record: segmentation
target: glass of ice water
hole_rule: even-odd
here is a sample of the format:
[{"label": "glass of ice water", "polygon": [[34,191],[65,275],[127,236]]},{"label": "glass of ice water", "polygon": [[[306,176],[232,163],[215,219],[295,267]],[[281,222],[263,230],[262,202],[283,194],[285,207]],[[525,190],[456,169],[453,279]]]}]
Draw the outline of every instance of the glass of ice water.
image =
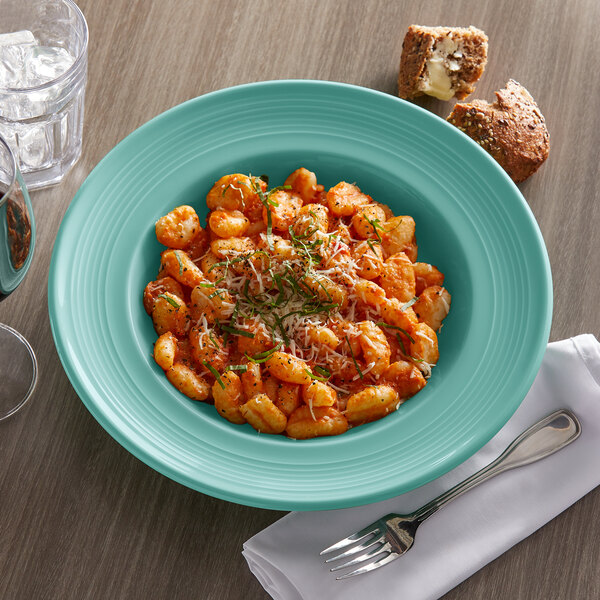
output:
[{"label": "glass of ice water", "polygon": [[[27,190],[16,163],[16,159],[6,141],[0,135],[0,302],[15,290],[25,277],[33,257],[35,242],[35,225],[33,212]],[[0,421],[12,415],[25,404],[33,392],[37,378],[37,361],[33,350],[25,338],[9,326],[0,323]]]},{"label": "glass of ice water", "polygon": [[14,150],[26,184],[30,190],[59,183],[81,155],[85,88],[87,76],[88,27],[82,12],[72,0],[0,0],[0,133]]}]

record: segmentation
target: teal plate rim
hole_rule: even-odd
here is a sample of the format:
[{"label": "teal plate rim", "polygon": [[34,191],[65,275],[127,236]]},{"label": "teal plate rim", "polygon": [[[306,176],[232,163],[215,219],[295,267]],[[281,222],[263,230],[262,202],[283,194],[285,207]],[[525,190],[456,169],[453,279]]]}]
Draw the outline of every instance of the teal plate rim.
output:
[{"label": "teal plate rim", "polygon": [[[310,80],[277,80],[235,86],[200,96],[162,113],[126,137],[101,160],[81,186],[63,219],[52,254],[48,290],[51,328],[60,360],[78,396],[103,428],[126,449],[155,470],[188,487],[225,500],[256,507],[284,510],[333,509],[376,502],[419,487],[454,468],[480,449],[507,422],[526,395],[539,368],[549,336],[552,313],[552,283],[548,257],[539,227],[520,191],[491,157],[460,131],[424,109],[384,93],[348,84]],[[357,182],[363,190],[393,207],[395,214],[412,214],[416,221],[420,257],[441,267],[453,297],[453,308],[440,335],[441,358],[427,387],[392,415],[339,436],[301,442],[257,434],[248,426],[234,426],[217,416],[212,406],[191,402],[172,388],[150,357],[154,331],[141,305],[142,286],[154,277],[160,247],[153,237],[154,220],[179,203],[199,205],[214,180],[228,172],[267,172],[280,178],[297,166],[312,168],[327,186],[345,178]]]}]

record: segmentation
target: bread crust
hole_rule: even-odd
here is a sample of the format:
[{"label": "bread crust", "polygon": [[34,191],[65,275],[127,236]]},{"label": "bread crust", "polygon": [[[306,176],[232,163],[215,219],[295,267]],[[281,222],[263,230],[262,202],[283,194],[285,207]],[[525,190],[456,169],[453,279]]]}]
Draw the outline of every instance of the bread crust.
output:
[{"label": "bread crust", "polygon": [[522,182],[538,170],[549,155],[550,144],[549,135],[543,115],[530,93],[519,83],[510,79],[504,89],[495,92],[497,100],[492,104],[482,100],[475,100],[469,103],[456,104],[447,120],[469,136],[491,155],[504,169],[515,183]]},{"label": "bread crust", "polygon": [[406,34],[403,42],[398,81],[398,96],[405,99],[409,99],[424,94],[418,90],[418,81],[423,75],[427,58],[430,54],[436,37],[432,33],[425,31],[420,26],[411,25]]},{"label": "bread crust", "polygon": [[454,94],[459,100],[465,98],[474,91],[474,85],[483,74],[487,60],[488,38],[483,31],[472,26],[468,28],[452,27],[428,27],[416,25],[410,25],[404,39],[398,77],[398,94],[400,98],[411,99],[427,93],[422,89],[423,80],[426,75],[427,60],[432,57],[436,44],[448,38],[459,45],[461,56],[452,58],[458,68],[450,73]]}]

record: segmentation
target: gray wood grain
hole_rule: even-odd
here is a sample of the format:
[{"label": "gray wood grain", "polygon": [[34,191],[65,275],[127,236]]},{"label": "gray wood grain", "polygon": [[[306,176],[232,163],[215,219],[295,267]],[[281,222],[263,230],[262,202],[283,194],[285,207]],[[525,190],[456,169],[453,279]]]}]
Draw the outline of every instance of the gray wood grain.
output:
[{"label": "gray wood grain", "polygon": [[[600,334],[598,310],[600,201],[597,182],[599,137],[598,116],[600,46],[596,37],[600,11],[597,0],[480,2],[476,0],[444,2],[301,0],[212,1],[204,0],[79,0],[90,26],[89,77],[86,106],[84,151],[81,160],[60,186],[32,194],[38,227],[37,252],[30,273],[18,291],[0,305],[0,320],[20,330],[33,344],[40,362],[40,384],[28,408],[0,426],[0,593],[2,599],[157,599],[264,600],[268,597],[249,572],[240,554],[243,541],[279,518],[284,513],[241,507],[193,492],[161,476],[131,456],[105,433],[79,401],[62,369],[52,341],[48,316],[46,286],[52,247],[62,218],[78,187],[98,161],[123,137],[158,113],[185,100],[216,89],[251,81],[286,78],[337,79],[394,94],[403,34],[409,24],[480,26],[490,37],[490,61],[475,95],[489,99],[512,76],[532,91],[548,121],[552,144],[549,162],[521,188],[539,222],[548,247],[554,277],[555,309],[551,338],[555,340],[587,332]],[[590,600],[600,597],[596,542],[600,534],[600,494],[597,490],[445,596],[445,600],[472,599],[541,599]],[[447,116],[452,104],[427,99],[419,103],[441,116]]]}]

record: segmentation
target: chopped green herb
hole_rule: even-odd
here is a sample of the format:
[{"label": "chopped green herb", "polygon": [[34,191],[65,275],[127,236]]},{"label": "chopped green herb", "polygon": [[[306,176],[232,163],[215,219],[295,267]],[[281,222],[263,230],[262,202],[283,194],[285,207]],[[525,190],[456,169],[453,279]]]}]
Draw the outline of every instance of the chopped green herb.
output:
[{"label": "chopped green herb", "polygon": [[332,302],[333,300],[329,292],[321,281],[320,279],[316,279],[316,281],[318,284],[324,291],[329,301]]},{"label": "chopped green herb", "polygon": [[237,320],[240,304],[238,300],[235,305],[231,316],[230,321],[231,324],[236,324]]},{"label": "chopped green herb", "polygon": [[360,379],[361,379],[365,378],[356,360],[349,340],[347,335],[346,334],[345,338],[348,344],[350,351],[351,357],[356,368],[358,372]]},{"label": "chopped green herb", "polygon": [[254,363],[263,363],[267,361],[273,353],[274,353],[280,349],[284,342],[279,342],[275,347],[267,351],[257,354],[252,357],[246,353],[245,355],[247,359]]},{"label": "chopped green herb", "polygon": [[278,188],[275,188],[265,195],[260,185],[253,179],[252,182],[254,189],[262,203],[265,207],[267,212],[267,240],[269,248],[273,251],[274,247],[272,237],[272,221],[271,206],[278,206],[278,203],[270,198],[271,194]]},{"label": "chopped green herb", "polygon": [[221,325],[221,329],[227,332],[232,334],[250,338],[254,338],[255,334],[249,331],[235,328],[227,325]]},{"label": "chopped green herb", "polygon": [[399,333],[396,333],[395,335],[399,344],[403,355],[408,356],[410,356],[407,352],[402,339]]},{"label": "chopped green herb", "polygon": [[324,377],[328,379],[331,377],[331,372],[326,368],[319,366],[315,366],[314,370],[318,373]]},{"label": "chopped green herb", "polygon": [[248,260],[254,253],[249,253],[244,255],[233,258],[228,257],[223,261],[218,262],[213,264],[208,270],[208,272],[212,271],[215,267],[225,266],[227,272],[230,266],[234,264]]},{"label": "chopped green herb", "polygon": [[179,265],[179,274],[180,276],[183,272],[183,264],[179,255],[179,252],[175,251],[175,255]]},{"label": "chopped green herb", "polygon": [[292,288],[295,291],[306,298],[314,298],[315,295],[310,288],[303,288],[298,280],[295,279],[295,275],[288,266],[288,274],[284,278],[289,284]]},{"label": "chopped green herb", "polygon": [[292,244],[302,257],[312,263],[318,264],[322,262],[322,258],[318,251],[324,240],[319,239],[310,241],[308,239],[313,232],[308,231],[303,234],[296,234],[292,226],[288,228]]},{"label": "chopped green herb", "polygon": [[377,243],[381,243],[379,242],[374,242],[371,238],[367,239],[367,243],[374,254],[377,256],[377,252],[376,252],[374,244]]},{"label": "chopped green herb", "polygon": [[399,330],[402,333],[412,342],[410,343],[415,343],[415,341],[409,333],[404,329],[398,326],[393,325],[385,323],[386,322],[377,322],[376,325],[383,327]]},{"label": "chopped green herb", "polygon": [[380,225],[379,219],[372,219],[372,220],[367,217],[364,217],[367,221],[372,227],[375,234],[377,238],[380,243],[382,242],[382,239],[378,231],[378,230],[385,231],[385,230],[381,224]]},{"label": "chopped green herb", "polygon": [[267,240],[270,250],[274,250],[273,238],[272,237],[272,212],[270,206],[266,205],[267,217]]},{"label": "chopped green herb", "polygon": [[222,296],[226,291],[227,290],[223,289],[220,288],[208,296],[208,299],[212,299],[213,297],[217,296],[221,298]]},{"label": "chopped green herb", "polygon": [[275,314],[273,314],[273,316],[275,320],[280,333],[283,338],[284,342],[289,345],[289,341],[290,341],[283,324],[283,318],[282,318]]},{"label": "chopped green herb", "polygon": [[285,298],[285,290],[280,275],[276,274],[277,275],[273,275],[273,280],[277,287],[279,294],[273,304],[275,306],[280,306],[284,302]]},{"label": "chopped green herb", "polygon": [[247,365],[229,365],[226,369],[226,371],[235,371],[246,372],[247,370]]},{"label": "chopped green herb", "polygon": [[274,206],[278,206],[278,204],[274,199],[273,201],[270,197],[274,192],[282,190],[289,190],[291,189],[291,185],[280,185],[282,186],[277,186],[273,188],[268,192],[266,197],[268,202],[272,204]]},{"label": "chopped green herb", "polygon": [[308,369],[304,369],[305,371],[311,379],[316,380],[322,382],[326,382],[327,380],[327,378],[316,375],[313,373]]},{"label": "chopped green herb", "polygon": [[162,298],[166,300],[170,305],[177,309],[181,308],[180,307],[180,304],[176,302],[173,298],[170,297],[165,294],[162,293],[158,295],[158,298]]},{"label": "chopped green herb", "polygon": [[400,334],[396,333],[396,337],[399,344],[401,348],[402,353],[412,361],[416,363],[424,362],[424,360],[419,358],[414,357],[408,353],[400,336]]},{"label": "chopped green herb", "polygon": [[209,338],[213,345],[218,349],[220,349],[220,348],[213,335],[212,332],[209,332]]},{"label": "chopped green herb", "polygon": [[219,373],[210,363],[205,360],[201,362],[207,367],[207,368],[215,378],[216,380],[222,388],[223,389],[225,389],[225,385],[221,378],[220,374]]}]

